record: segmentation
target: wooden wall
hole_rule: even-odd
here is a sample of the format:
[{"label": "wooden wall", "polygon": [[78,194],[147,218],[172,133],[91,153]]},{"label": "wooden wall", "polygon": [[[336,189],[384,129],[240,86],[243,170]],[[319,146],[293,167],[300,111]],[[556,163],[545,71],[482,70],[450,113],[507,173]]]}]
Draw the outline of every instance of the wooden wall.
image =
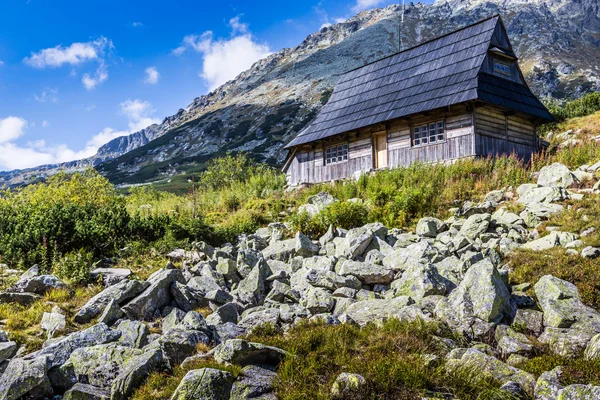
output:
[{"label": "wooden wall", "polygon": [[[332,181],[351,177],[356,171],[370,171],[373,167],[371,132],[365,132],[358,135],[351,134],[346,137],[339,137],[322,143],[318,143],[298,148],[295,155],[286,171],[288,182],[294,185],[304,183],[314,183]],[[324,165],[324,148],[328,146],[345,142],[348,143],[348,161],[329,165]]]},{"label": "wooden wall", "polygon": [[[399,121],[391,123],[388,132],[388,160],[390,168],[409,165],[416,162],[436,162],[453,160],[474,155],[473,150],[473,141],[472,114],[464,107],[458,107],[450,112],[412,118],[408,121]],[[411,143],[411,131],[412,127],[444,119],[446,123],[446,141],[435,144],[413,147]]]},{"label": "wooden wall", "polygon": [[528,160],[537,149],[537,144],[536,127],[531,121],[522,117],[505,113],[499,109],[488,106],[476,108],[474,113],[475,117],[475,128],[476,134],[475,146],[477,155],[486,157],[501,154],[509,154],[514,152],[519,156]]},{"label": "wooden wall", "polygon": [[[451,161],[466,157],[516,153],[527,160],[537,148],[537,139],[535,133],[535,125],[530,121],[520,116],[508,114],[499,109],[487,105],[477,107],[472,111],[465,106],[457,106],[446,112],[433,113],[407,119],[391,121],[386,125],[381,124],[297,148],[286,170],[289,184],[314,183],[350,178],[358,171],[367,172],[374,169],[373,134],[387,131],[388,153],[388,168],[406,166],[416,162],[432,163],[436,162]],[[417,147],[412,146],[411,133],[413,126],[445,119],[446,141]],[[324,148],[338,143],[349,143],[348,161],[324,166]]]}]

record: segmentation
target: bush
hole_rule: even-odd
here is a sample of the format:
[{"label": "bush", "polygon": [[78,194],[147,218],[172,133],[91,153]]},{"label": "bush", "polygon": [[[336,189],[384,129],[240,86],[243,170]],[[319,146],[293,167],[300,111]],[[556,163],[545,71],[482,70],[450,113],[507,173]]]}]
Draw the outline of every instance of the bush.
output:
[{"label": "bush", "polygon": [[94,263],[93,254],[82,249],[78,251],[74,251],[58,258],[53,264],[53,273],[61,279],[69,281],[76,284],[85,284],[91,281],[90,271],[92,270]]},{"label": "bush", "polygon": [[362,204],[347,201],[335,202],[327,207],[317,215],[312,217],[306,213],[295,214],[291,219],[293,229],[314,237],[323,235],[331,224],[336,228],[350,229],[362,226],[367,223],[368,215],[368,208]]},{"label": "bush", "polygon": [[26,267],[38,262],[50,270],[53,261],[60,255],[82,250],[98,257],[112,253],[129,235],[129,227],[130,217],[126,208],[125,201],[108,181],[93,170],[69,175],[62,173],[50,178],[47,182],[34,184],[17,190],[3,192],[0,201],[0,252],[3,262]]}]

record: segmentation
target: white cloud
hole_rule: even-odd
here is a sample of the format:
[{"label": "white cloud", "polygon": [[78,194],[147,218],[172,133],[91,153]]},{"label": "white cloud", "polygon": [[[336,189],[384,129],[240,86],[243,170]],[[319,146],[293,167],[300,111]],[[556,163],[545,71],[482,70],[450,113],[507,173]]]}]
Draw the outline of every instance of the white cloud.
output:
[{"label": "white cloud", "polygon": [[49,125],[49,122],[45,120],[43,121],[42,122],[42,127],[45,128]]},{"label": "white cloud", "polygon": [[121,110],[121,114],[126,115],[129,121],[128,126],[130,133],[136,132],[153,124],[160,123],[160,120],[152,117],[155,111],[155,110],[149,102],[137,99],[133,100],[130,99],[120,104]]},{"label": "white cloud", "polygon": [[3,66],[4,64],[4,63],[1,59],[0,61],[0,66]]},{"label": "white cloud", "polygon": [[145,74],[146,74],[144,82],[148,84],[155,84],[158,82],[160,75],[156,68],[157,67],[152,66],[145,69]]},{"label": "white cloud", "polygon": [[[138,99],[132,100],[130,99],[120,104],[121,114],[128,118],[128,130],[117,130],[107,127],[89,139],[81,150],[74,150],[65,144],[50,145],[43,140],[31,141],[22,146],[14,141],[24,135],[28,127],[33,127],[34,123],[28,123],[25,119],[11,116],[0,120],[0,169],[23,169],[45,164],[53,164],[82,159],[95,155],[100,147],[113,139],[133,133],[150,125],[161,122],[160,120],[152,117],[155,111],[150,103]],[[46,121],[42,121],[42,127],[46,127],[50,124]]]},{"label": "white cloud", "polygon": [[30,57],[24,59],[25,63],[35,68],[58,67],[65,65],[65,64],[74,66],[89,61],[97,60],[103,57],[104,53],[114,47],[111,40],[101,36],[98,40],[82,43],[76,42],[67,47],[61,45],[51,48],[44,49],[36,53],[32,52]]},{"label": "white cloud", "polygon": [[96,71],[92,77],[89,73],[85,73],[82,78],[82,82],[84,86],[87,90],[91,90],[95,89],[98,85],[104,83],[108,78],[108,73],[104,63],[100,63]]},{"label": "white cloud", "polygon": [[134,27],[142,27],[145,25],[141,22],[133,22],[132,25]]},{"label": "white cloud", "polygon": [[97,106],[93,104],[85,107],[84,108],[84,109],[86,112],[90,112],[94,110],[96,107]]},{"label": "white cloud", "polygon": [[0,144],[12,141],[23,135],[25,130],[27,126],[27,121],[18,117],[10,116],[0,120]]},{"label": "white cloud", "polygon": [[356,13],[376,7],[380,5],[385,1],[383,0],[356,0],[356,3],[354,7],[352,7],[352,11]]},{"label": "white cloud", "polygon": [[180,46],[171,52],[175,55],[180,55],[189,49],[193,50],[203,55],[203,63],[200,77],[204,79],[211,91],[217,88],[228,81],[233,79],[242,72],[248,69],[257,61],[271,54],[271,50],[267,44],[256,42],[249,30],[247,24],[241,23],[239,15],[228,22],[231,29],[231,37],[226,39],[221,38],[215,39],[212,31],[207,31],[200,35],[189,35],[185,37]]},{"label": "white cloud", "polygon": [[247,24],[243,23],[241,23],[240,18],[241,20],[241,15],[239,15],[235,17],[230,19],[229,24],[232,30],[232,35],[241,34],[247,34],[249,33],[249,29]]},{"label": "white cloud", "polygon": [[49,88],[45,88],[42,92],[41,94],[34,94],[34,99],[39,102],[42,103],[48,103],[46,102],[57,103],[58,99],[57,95],[58,91],[57,89]]}]

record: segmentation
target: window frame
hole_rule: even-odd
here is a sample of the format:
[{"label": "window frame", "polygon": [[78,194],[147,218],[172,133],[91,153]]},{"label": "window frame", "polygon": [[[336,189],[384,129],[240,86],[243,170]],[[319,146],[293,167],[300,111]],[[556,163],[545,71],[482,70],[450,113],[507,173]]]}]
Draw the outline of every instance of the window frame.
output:
[{"label": "window frame", "polygon": [[[447,142],[447,135],[446,122],[445,118],[415,125],[411,129],[411,147],[421,147],[439,144]],[[434,126],[435,132],[433,136],[435,140],[431,141],[432,136],[430,133],[432,124]],[[427,137],[422,136],[421,130],[424,128],[427,132]],[[440,128],[442,129],[442,133],[440,135]],[[439,136],[443,136],[441,140]],[[417,139],[417,134],[419,136]],[[425,142],[422,141],[425,139]]]},{"label": "window frame", "polygon": [[[333,165],[348,162],[349,158],[349,142],[340,142],[338,143],[325,146],[323,150],[324,164],[326,166]],[[335,158],[330,151],[335,149]],[[333,159],[333,158],[337,159],[334,162]],[[338,153],[341,151],[341,154]],[[328,161],[331,159],[332,161]]]},{"label": "window frame", "polygon": [[[499,60],[495,59],[493,59],[493,70],[494,74],[498,74],[501,76],[512,77],[512,66],[509,64]],[[496,65],[507,67],[508,71],[508,72],[505,71],[501,69],[496,69]]]}]

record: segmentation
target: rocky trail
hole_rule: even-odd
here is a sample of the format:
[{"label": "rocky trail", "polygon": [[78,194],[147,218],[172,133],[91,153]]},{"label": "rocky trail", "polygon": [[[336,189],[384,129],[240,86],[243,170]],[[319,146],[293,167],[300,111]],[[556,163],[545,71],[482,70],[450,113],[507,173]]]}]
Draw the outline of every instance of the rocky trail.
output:
[{"label": "rocky trail", "polygon": [[[171,399],[276,399],[277,368],[291,353],[279,348],[246,340],[246,334],[267,324],[284,332],[304,319],[329,324],[377,325],[391,319],[437,321],[462,338],[459,342],[445,337],[444,364],[448,371],[466,367],[503,385],[501,390],[516,399],[600,399],[600,386],[561,383],[561,367],[546,371],[538,377],[517,367],[542,346],[560,357],[600,358],[600,312],[584,304],[575,285],[547,274],[536,282],[509,283],[510,268],[504,259],[518,248],[541,252],[561,246],[570,257],[599,258],[600,248],[584,247],[581,237],[589,232],[537,231],[541,223],[571,204],[600,192],[600,183],[592,184],[600,163],[572,171],[560,163],[547,166],[535,175],[538,182],[488,193],[482,203],[462,203],[449,219],[422,218],[412,233],[372,223],[348,231],[331,226],[326,234],[315,241],[299,232],[292,237],[286,224],[274,223],[250,235],[239,237],[237,244],[215,247],[199,242],[191,250],[177,249],[168,255],[172,262],[145,280],[133,279],[129,270],[107,268],[94,271],[106,287],[78,310],[73,320],[81,329],[64,336],[55,335],[67,326],[66,314],[58,307],[43,315],[42,328],[47,338],[42,348],[29,354],[5,333],[0,334],[0,399],[129,399],[153,371],[167,371],[206,358],[225,368],[192,369],[185,374]],[[16,284],[0,294],[0,302],[28,304],[53,289],[67,287],[56,276],[40,274],[36,265],[22,275]],[[369,382],[359,375],[344,371],[332,385],[331,398],[346,398]],[[299,210],[314,215],[337,199],[324,192],[310,198]],[[235,375],[226,369],[229,365],[240,369]],[[452,398],[442,394],[428,398]],[[209,310],[205,317],[197,310]]]}]

